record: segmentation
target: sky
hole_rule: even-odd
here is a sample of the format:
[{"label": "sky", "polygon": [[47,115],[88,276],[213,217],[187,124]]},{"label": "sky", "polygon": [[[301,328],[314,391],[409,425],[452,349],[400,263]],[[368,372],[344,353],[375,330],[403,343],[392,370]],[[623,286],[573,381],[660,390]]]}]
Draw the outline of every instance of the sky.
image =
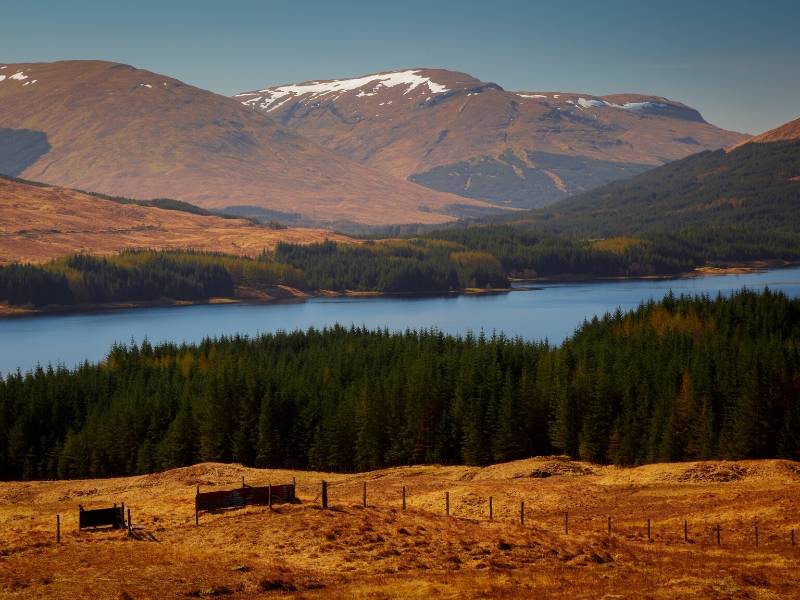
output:
[{"label": "sky", "polygon": [[800,0],[787,0],[602,1],[430,0],[376,0],[227,2],[167,0],[1,0],[0,62],[27,62],[69,59],[101,59],[122,62],[181,79],[188,83],[226,95],[284,83],[354,76],[397,68],[436,67],[462,71],[510,90],[581,92],[598,95],[620,92],[654,94],[683,102],[701,111],[707,121],[728,129],[757,134],[800,116]]}]

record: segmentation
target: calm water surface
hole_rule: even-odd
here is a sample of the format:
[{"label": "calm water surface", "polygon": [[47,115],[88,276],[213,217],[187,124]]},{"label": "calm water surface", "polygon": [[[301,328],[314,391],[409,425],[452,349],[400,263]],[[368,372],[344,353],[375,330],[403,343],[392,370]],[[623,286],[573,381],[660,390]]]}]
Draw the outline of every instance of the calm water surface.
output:
[{"label": "calm water surface", "polygon": [[437,327],[447,333],[462,334],[468,331],[495,331],[532,340],[548,339],[557,344],[572,333],[584,320],[620,308],[629,309],[648,299],[659,299],[671,289],[676,293],[729,293],[743,287],[780,290],[792,297],[800,297],[800,267],[752,274],[705,277],[679,280],[541,284],[539,289],[487,296],[403,298],[317,299],[296,303],[261,305],[208,305],[173,308],[150,308],[83,314],[37,316],[0,320],[0,373],[31,369],[37,365],[58,364],[73,366],[85,360],[101,360],[113,343],[147,338],[154,343],[164,341],[187,342],[198,341],[205,337],[240,333],[253,335],[264,332],[322,327],[337,323],[396,329]]}]

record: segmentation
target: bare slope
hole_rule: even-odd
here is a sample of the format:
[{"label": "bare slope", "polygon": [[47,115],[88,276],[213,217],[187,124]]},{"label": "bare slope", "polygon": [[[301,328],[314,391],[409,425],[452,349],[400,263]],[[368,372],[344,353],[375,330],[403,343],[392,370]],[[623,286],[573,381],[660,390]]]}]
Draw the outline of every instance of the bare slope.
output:
[{"label": "bare slope", "polygon": [[166,197],[180,199],[206,207],[249,206],[294,213],[320,221],[351,221],[370,224],[423,222],[436,223],[451,220],[447,206],[455,203],[480,205],[383,175],[353,162],[275,124],[271,119],[237,102],[165,76],[121,64],[97,61],[65,61],[52,63],[0,64],[0,172],[64,186],[139,199]]},{"label": "bare slope", "polygon": [[800,117],[771,130],[756,136],[751,140],[755,142],[766,142],[791,141],[800,139]]},{"label": "bare slope", "polygon": [[59,256],[83,251],[98,254],[116,253],[126,248],[196,249],[254,256],[280,242],[309,243],[331,239],[344,240],[348,238],[317,229],[290,229],[276,230],[255,225],[245,220],[193,214],[187,212],[119,203],[60,187],[41,186],[0,178],[0,264],[12,262],[44,262]]},{"label": "bare slope", "polygon": [[[800,527],[800,465],[786,460],[668,464],[621,469],[546,457],[482,468],[422,466],[346,475],[250,469],[234,465],[204,464],[146,476],[102,480],[0,483],[0,595],[16,598],[185,598],[189,597],[420,598],[697,598],[793,598],[800,584],[799,547],[790,545],[789,530]],[[296,481],[302,505],[252,508],[201,515],[199,528],[194,525],[193,499],[197,485],[204,491],[239,487],[242,477],[250,485]],[[76,532],[77,504],[90,509],[124,501],[132,511],[135,532]],[[319,508],[319,481],[330,481],[330,510]],[[55,514],[62,514],[62,545],[54,544]],[[368,508],[360,507],[363,482],[368,486]],[[493,496],[494,522],[487,522],[488,496]],[[407,490],[408,510],[400,510],[401,487]],[[444,515],[444,494],[450,492],[451,516]],[[525,526],[519,526],[520,500],[525,500]],[[569,511],[569,534],[564,534],[563,511]],[[717,547],[713,527],[721,525],[721,545]],[[683,520],[688,520],[689,543],[683,541]],[[755,524],[759,524],[760,545],[755,548]],[[652,542],[647,539],[646,520],[650,518]],[[608,516],[612,517],[612,536],[607,535]]]},{"label": "bare slope", "polygon": [[238,100],[271,116],[284,125],[345,156],[394,176],[407,178],[436,189],[506,205],[530,208],[545,205],[561,198],[705,149],[722,148],[747,138],[740,134],[723,130],[707,123],[696,110],[669,99],[637,94],[619,94],[601,97],[586,93],[544,92],[510,92],[493,83],[483,82],[467,74],[438,69],[415,69],[366,75],[357,78],[283,85],[237,95]]}]

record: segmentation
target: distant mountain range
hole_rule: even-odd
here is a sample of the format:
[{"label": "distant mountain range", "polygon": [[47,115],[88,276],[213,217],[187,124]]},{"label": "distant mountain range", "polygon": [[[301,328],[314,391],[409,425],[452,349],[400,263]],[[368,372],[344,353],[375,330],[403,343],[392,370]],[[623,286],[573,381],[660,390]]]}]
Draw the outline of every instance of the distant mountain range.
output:
[{"label": "distant mountain range", "polygon": [[281,86],[228,98],[183,83],[175,79],[122,64],[99,61],[66,61],[50,63],[0,64],[0,173],[89,191],[142,199],[171,197],[204,207],[297,224],[324,224],[339,227],[416,223],[434,224],[516,208],[538,207],[703,149],[733,145],[747,138],[707,124],[697,111],[673,101],[649,96],[511,92],[461,73],[424,69],[390,72],[352,79]]},{"label": "distant mountain range", "polygon": [[240,212],[256,212],[261,216],[279,218],[297,214],[315,222],[404,223],[440,223],[453,219],[460,207],[487,208],[489,204],[431,190],[358,164],[274,123],[270,118],[231,99],[183,83],[175,79],[122,64],[97,61],[66,61],[52,63],[0,64],[0,173],[81,189],[134,198],[176,198],[208,208],[240,207]]},{"label": "distant mountain range", "polygon": [[545,205],[614,180],[627,178],[653,167],[704,150],[729,146],[746,140],[748,136],[720,129],[707,123],[697,110],[665,98],[632,94],[619,94],[601,97],[587,93],[543,92],[512,92],[466,74],[438,69],[418,69],[378,73],[354,78],[281,85],[235,95],[235,99],[275,119],[278,123],[348,158],[389,175],[407,179],[436,190],[489,202],[504,207],[531,208]]}]

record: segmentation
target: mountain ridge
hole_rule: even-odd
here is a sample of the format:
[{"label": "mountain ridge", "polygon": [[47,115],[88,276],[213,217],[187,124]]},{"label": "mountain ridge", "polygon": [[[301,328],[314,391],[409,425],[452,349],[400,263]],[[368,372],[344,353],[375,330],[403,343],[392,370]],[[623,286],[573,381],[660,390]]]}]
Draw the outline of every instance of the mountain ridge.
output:
[{"label": "mountain ridge", "polygon": [[453,219],[451,205],[484,206],[482,202],[436,192],[374,171],[327,150],[229,98],[191,86],[176,79],[123,64],[104,61],[62,61],[51,63],[0,64],[0,165],[5,173],[68,187],[140,199],[169,197],[216,209],[236,204],[301,214],[315,222],[353,221],[369,224],[406,223],[442,223]]},{"label": "mountain ridge", "polygon": [[328,148],[389,175],[405,178],[434,189],[490,202],[503,207],[534,208],[613,180],[623,178],[700,150],[729,146],[747,138],[741,134],[725,131],[706,123],[698,111],[684,104],[658,96],[624,93],[601,96],[585,93],[506,91],[499,85],[456,71],[417,68],[382,72],[352,78],[323,80],[274,86],[237,94],[234,98]]}]

